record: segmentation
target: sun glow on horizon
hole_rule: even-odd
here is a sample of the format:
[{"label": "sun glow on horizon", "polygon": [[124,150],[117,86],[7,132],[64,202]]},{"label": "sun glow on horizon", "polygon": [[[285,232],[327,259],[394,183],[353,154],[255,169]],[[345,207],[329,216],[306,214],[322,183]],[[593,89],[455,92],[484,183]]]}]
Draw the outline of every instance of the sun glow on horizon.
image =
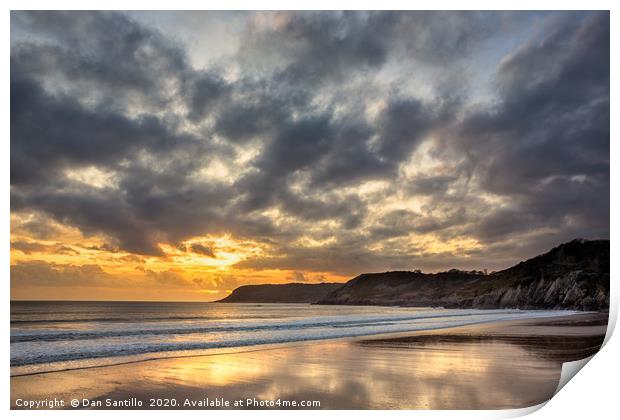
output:
[{"label": "sun glow on horizon", "polygon": [[10,14],[11,38],[10,235],[11,297],[20,299],[215,300],[244,284],[342,282],[364,273],[419,269],[423,271],[502,269],[574,237],[609,238],[609,13],[602,11],[487,12],[381,11],[333,12],[329,11],[237,12],[16,11]]},{"label": "sun glow on horizon", "polygon": [[[27,280],[31,285],[26,288],[12,287],[12,298],[47,298],[131,300],[204,300],[206,294],[209,300],[219,299],[227,295],[238,286],[246,284],[334,281],[343,282],[349,278],[334,273],[292,270],[239,268],[234,265],[251,258],[268,256],[272,245],[246,239],[236,239],[231,234],[195,236],[175,244],[162,242],[158,244],[163,256],[142,255],[125,251],[107,242],[106,237],[96,236],[84,237],[79,231],[57,223],[53,226],[57,235],[37,240],[20,229],[22,225],[32,220],[36,216],[12,214],[13,231],[11,237],[11,265],[23,268],[17,271],[13,282]],[[52,284],[62,276],[69,279],[66,286]]]}]

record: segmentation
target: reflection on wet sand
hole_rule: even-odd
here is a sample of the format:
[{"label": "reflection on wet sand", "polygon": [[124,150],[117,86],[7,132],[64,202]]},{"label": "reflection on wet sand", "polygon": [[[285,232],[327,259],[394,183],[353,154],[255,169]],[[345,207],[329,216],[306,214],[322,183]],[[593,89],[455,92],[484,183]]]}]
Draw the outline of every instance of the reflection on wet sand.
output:
[{"label": "reflection on wet sand", "polygon": [[605,326],[576,326],[583,329],[577,334],[574,326],[548,325],[543,336],[530,333],[545,325],[505,325],[500,329],[474,327],[398,338],[314,343],[227,354],[148,361],[124,365],[17,377],[11,379],[12,404],[16,398],[56,398],[123,399],[135,397],[146,401],[150,398],[202,399],[222,397],[229,400],[252,398],[275,400],[319,400],[322,408],[341,409],[360,409],[429,408],[433,409],[520,408],[540,403],[552,397],[559,380],[562,362],[588,356],[600,348]]}]

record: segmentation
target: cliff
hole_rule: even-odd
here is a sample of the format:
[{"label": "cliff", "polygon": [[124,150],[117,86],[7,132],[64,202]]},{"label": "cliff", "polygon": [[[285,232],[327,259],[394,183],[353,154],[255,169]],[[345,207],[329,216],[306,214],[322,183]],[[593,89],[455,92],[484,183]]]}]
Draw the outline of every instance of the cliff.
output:
[{"label": "cliff", "polygon": [[451,308],[500,308],[601,310],[609,308],[609,291],[610,245],[609,240],[575,240],[559,246],[544,254],[520,263],[510,268],[487,275],[483,273],[454,270],[433,274],[417,272],[401,271],[360,275],[318,300],[318,304],[427,306]]},{"label": "cliff", "polygon": [[311,303],[315,302],[343,285],[342,283],[320,283],[316,284],[296,283],[291,283],[287,284],[275,284],[247,285],[238,287],[227,297],[217,301],[227,303]]}]

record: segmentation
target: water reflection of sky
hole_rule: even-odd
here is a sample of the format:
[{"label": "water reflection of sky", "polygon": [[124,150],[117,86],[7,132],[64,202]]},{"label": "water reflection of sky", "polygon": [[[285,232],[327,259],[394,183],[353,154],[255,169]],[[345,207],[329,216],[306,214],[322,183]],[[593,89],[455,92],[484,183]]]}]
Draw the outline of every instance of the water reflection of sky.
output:
[{"label": "water reflection of sky", "polygon": [[109,367],[13,378],[11,383],[12,399],[22,396],[41,398],[51,395],[68,398],[164,398],[168,397],[185,398],[223,397],[230,400],[256,397],[260,399],[318,399],[324,408],[444,408],[449,409],[525,407],[542,402],[551,396],[558,383],[561,367],[559,361],[542,357],[517,344],[493,340],[444,343],[431,341],[408,348],[377,345],[369,346],[348,342],[331,342],[309,345],[297,345],[258,351],[202,357],[168,359]]}]

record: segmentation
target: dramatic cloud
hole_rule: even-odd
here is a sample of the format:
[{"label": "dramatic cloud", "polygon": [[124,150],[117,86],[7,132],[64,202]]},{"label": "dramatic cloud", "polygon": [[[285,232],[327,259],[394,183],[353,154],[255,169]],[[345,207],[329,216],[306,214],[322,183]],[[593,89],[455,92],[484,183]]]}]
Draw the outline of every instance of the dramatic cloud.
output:
[{"label": "dramatic cloud", "polygon": [[576,235],[603,237],[608,236],[609,222],[609,32],[609,16],[598,14],[578,20],[566,17],[555,19],[541,38],[530,41],[502,60],[498,68],[498,81],[501,95],[499,104],[493,108],[468,114],[458,126],[458,141],[447,139],[445,145],[455,153],[470,157],[466,163],[479,181],[482,190],[505,198],[505,204],[494,209],[478,224],[472,227],[472,233],[487,241],[496,241],[511,235],[552,228],[561,239]]},{"label": "dramatic cloud", "polygon": [[[96,286],[138,274],[145,284],[223,292],[247,281],[316,281],[342,279],[360,272],[394,269],[501,268],[574,237],[609,238],[609,14],[604,12],[285,12],[177,14],[173,24],[153,13],[77,12],[12,12],[11,19],[11,187],[13,284],[74,285],[92,278]],[[193,28],[197,18],[226,23],[198,33],[205,43],[190,43],[183,21]]]}]

